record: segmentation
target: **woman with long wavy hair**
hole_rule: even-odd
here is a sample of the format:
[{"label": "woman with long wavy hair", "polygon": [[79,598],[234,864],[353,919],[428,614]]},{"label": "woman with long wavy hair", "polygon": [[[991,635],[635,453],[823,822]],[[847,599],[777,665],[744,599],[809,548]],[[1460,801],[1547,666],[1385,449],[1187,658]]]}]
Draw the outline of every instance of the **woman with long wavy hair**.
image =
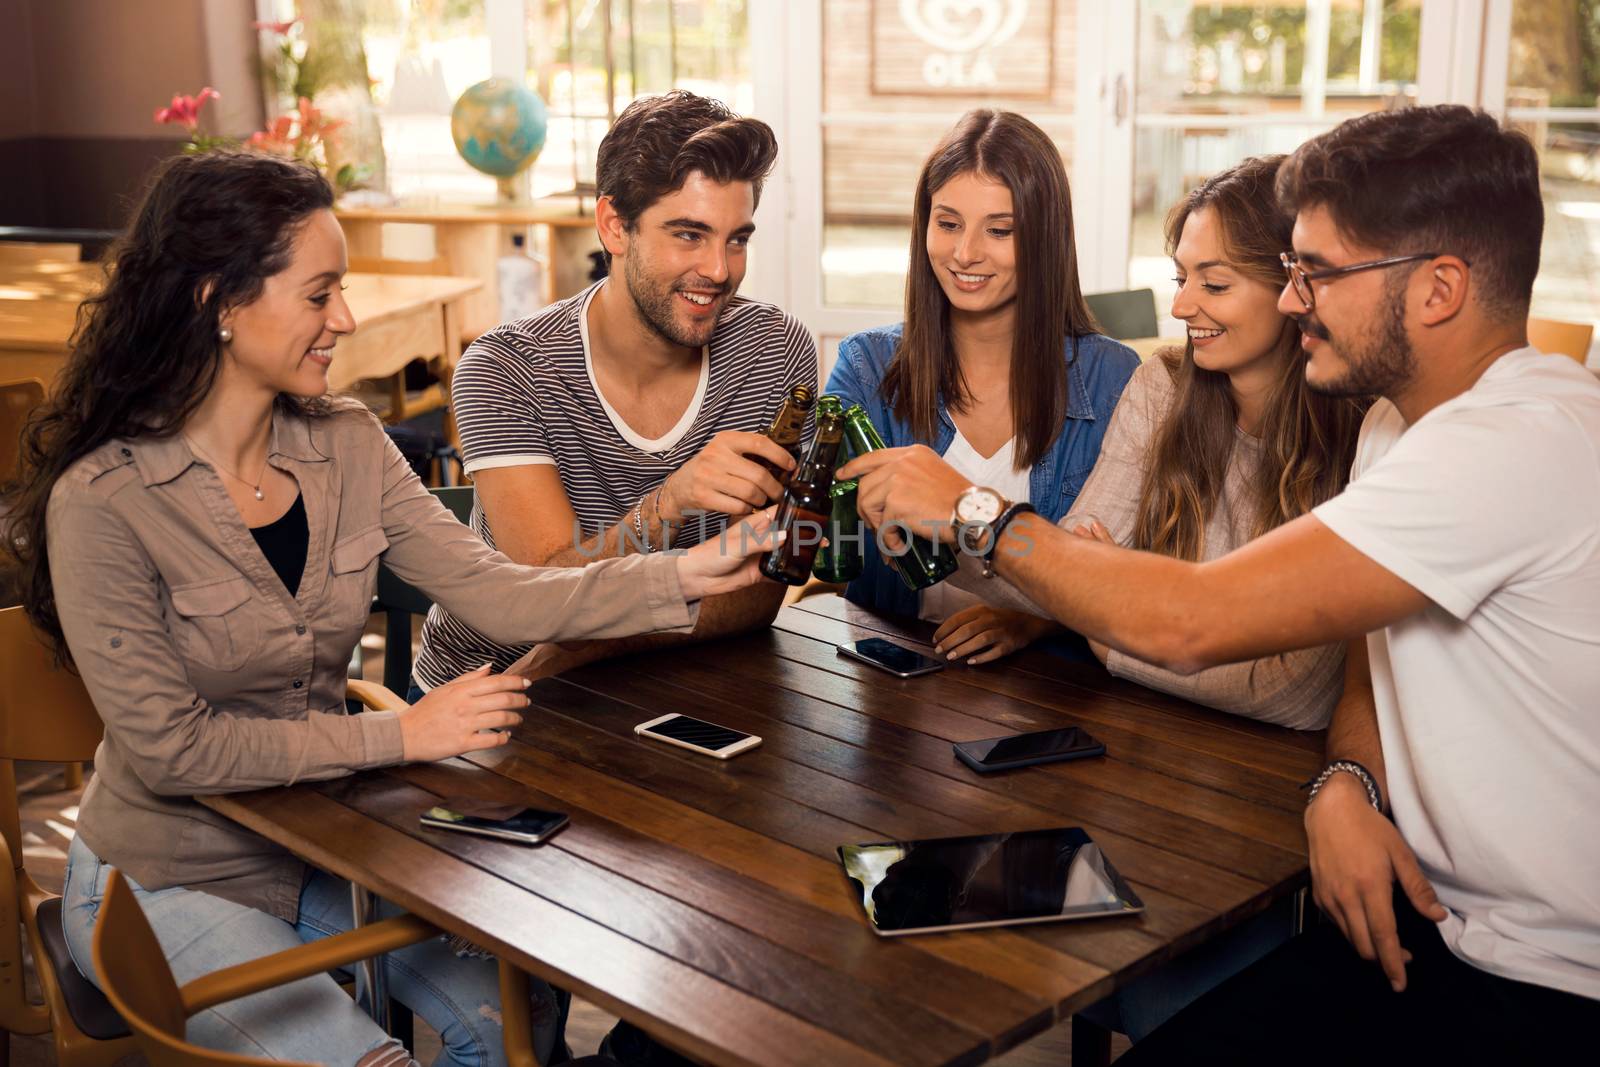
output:
[{"label": "woman with long wavy hair", "polygon": [[[68,856],[62,921],[73,960],[93,982],[92,931],[112,865],[130,880],[180,982],[350,927],[350,886],[198,804],[193,797],[339,776],[367,768],[445,758],[505,743],[528,701],[523,678],[472,671],[402,710],[345,715],[345,667],[368,618],[379,560],[477,628],[506,642],[615,637],[692,627],[698,598],[755,582],[754,564],[705,545],[678,556],[637,555],[576,569],[521,567],[487,547],[430,496],[374,418],[354,401],[326,399],[328,368],[355,323],[341,293],[347,258],[328,183],[308,165],[246,152],[176,157],[163,167],[116,247],[103,290],[84,304],[67,363],[50,398],[25,429],[23,473],[8,490],[4,543],[20,565],[22,599],[37,629],[80,674],[106,727]],[[325,974],[210,1009],[188,1021],[188,1038],[210,1048],[290,1060],[392,1067],[409,1059]],[[436,939],[391,954],[386,964],[394,996],[427,1019],[443,1038],[442,1063],[504,1063],[496,965]],[[560,1028],[553,991],[534,982],[535,1055],[547,1063]]]},{"label": "woman with long wavy hair", "polygon": [[[904,323],[858,333],[842,340],[826,391],[864,407],[889,446],[928,446],[978,484],[992,486],[1010,502],[1028,501],[1042,515],[1058,520],[1071,508],[1096,460],[1110,415],[1138,362],[1131,349],[1098,333],[1081,291],[1075,249],[1070,191],[1060,152],[1039,126],[1013,112],[978,109],[964,115],[928,157],[916,186]],[[876,610],[936,621],[940,650],[950,658],[985,663],[1062,628],[1050,619],[990,603],[997,583],[984,580],[975,556],[961,555],[961,570],[945,582],[915,593],[905,587],[867,539],[865,571],[845,592],[848,598]]]},{"label": "woman with long wavy hair", "polygon": [[[1193,561],[1215,559],[1337,495],[1346,482],[1365,405],[1316,393],[1307,387],[1297,325],[1275,308],[1284,280],[1279,254],[1290,246],[1290,222],[1278,211],[1273,185],[1282,155],[1248,159],[1199,185],[1169,213],[1165,233],[1177,274],[1172,314],[1187,325],[1188,343],[1161,351],[1136,372],[1112,419],[1098,464],[1063,525],[1087,536]],[[1112,673],[1226,711],[1304,730],[1324,727],[1342,690],[1343,646],[1324,646],[1180,676],[1091,642],[1091,647]]]}]

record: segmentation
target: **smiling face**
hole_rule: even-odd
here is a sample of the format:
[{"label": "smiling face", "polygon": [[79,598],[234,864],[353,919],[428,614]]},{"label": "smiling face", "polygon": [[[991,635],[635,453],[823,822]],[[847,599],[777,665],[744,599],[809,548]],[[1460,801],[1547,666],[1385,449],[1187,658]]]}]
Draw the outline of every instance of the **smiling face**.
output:
[{"label": "smiling face", "polygon": [[1286,323],[1276,306],[1278,290],[1230,261],[1222,222],[1216,210],[1202,206],[1187,216],[1173,257],[1178,288],[1172,304],[1172,315],[1186,323],[1197,367],[1236,376],[1272,358]]},{"label": "smiling face", "polygon": [[971,314],[990,312],[1007,307],[1015,300],[1017,288],[1012,192],[1005,184],[972,172],[958,175],[933,191],[925,241],[930,268],[954,310]]},{"label": "smiling face", "polygon": [[607,246],[622,267],[621,273],[643,325],[668,341],[686,348],[698,348],[710,342],[718,317],[735,295],[747,269],[747,249],[754,227],[755,194],[749,182],[719,183],[697,171],[690,174],[680,189],[655,201],[640,214],[633,228],[618,235],[617,247]]},{"label": "smiling face", "polygon": [[[1362,271],[1311,282],[1316,307],[1309,312],[1291,285],[1286,284],[1280,292],[1279,309],[1297,320],[1307,358],[1306,381],[1313,390],[1332,395],[1394,395],[1403,390],[1416,374],[1415,355],[1406,327],[1406,291],[1408,278],[1420,264],[1405,264],[1385,269]],[[1292,237],[1294,252],[1307,272],[1381,259],[1392,253],[1349,245],[1344,241],[1330,213],[1323,206],[1312,206],[1297,213]]]},{"label": "smiling face", "polygon": [[331,211],[324,209],[311,214],[291,242],[289,263],[283,270],[265,279],[260,297],[225,313],[220,324],[232,330],[233,340],[224,345],[223,369],[269,391],[304,398],[321,397],[328,389],[327,375],[338,339],[354,331],[356,324],[342,294],[341,280],[348,269],[343,232]]}]

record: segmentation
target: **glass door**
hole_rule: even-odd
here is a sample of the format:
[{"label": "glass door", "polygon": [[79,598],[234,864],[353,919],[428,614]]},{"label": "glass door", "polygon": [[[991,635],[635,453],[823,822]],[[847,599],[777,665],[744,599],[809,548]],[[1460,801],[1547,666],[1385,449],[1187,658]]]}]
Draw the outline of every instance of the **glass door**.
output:
[{"label": "glass door", "polygon": [[826,367],[843,335],[901,319],[915,180],[928,153],[963,113],[980,105],[1024,113],[1051,135],[1071,170],[1075,159],[1080,17],[1105,5],[1068,0],[859,0],[797,0],[784,6],[786,122],[778,134],[788,193],[787,307],[818,334]]},{"label": "glass door", "polygon": [[1132,161],[1126,215],[1129,231],[1125,268],[1127,288],[1153,288],[1164,335],[1180,336],[1182,328],[1167,315],[1174,286],[1163,229],[1167,213],[1193,186],[1248,156],[1291,152],[1302,142],[1358,114],[1411,106],[1418,102],[1423,0],[1201,0],[1141,0],[1132,19],[1137,73],[1133,95]]},{"label": "glass door", "polygon": [[[1506,121],[1528,135],[1539,153],[1545,217],[1540,273],[1535,282],[1532,316],[1600,326],[1600,152],[1600,3],[1595,0],[1491,0],[1485,59],[1485,106],[1504,115]],[[1600,343],[1592,343],[1587,357],[1590,367],[1600,367]]]}]

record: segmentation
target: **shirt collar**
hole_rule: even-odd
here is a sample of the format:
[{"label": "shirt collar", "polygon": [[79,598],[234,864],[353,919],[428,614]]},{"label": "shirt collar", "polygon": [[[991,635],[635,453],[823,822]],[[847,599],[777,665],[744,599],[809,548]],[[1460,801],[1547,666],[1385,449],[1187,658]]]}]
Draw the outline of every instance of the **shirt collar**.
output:
[{"label": "shirt collar", "polygon": [[[173,481],[199,459],[181,432],[160,437],[137,438],[129,449],[146,488]],[[303,462],[321,462],[331,458],[327,449],[326,432],[321,419],[308,419],[301,415],[285,412],[275,407],[273,414],[273,429],[269,457],[280,456]]]}]

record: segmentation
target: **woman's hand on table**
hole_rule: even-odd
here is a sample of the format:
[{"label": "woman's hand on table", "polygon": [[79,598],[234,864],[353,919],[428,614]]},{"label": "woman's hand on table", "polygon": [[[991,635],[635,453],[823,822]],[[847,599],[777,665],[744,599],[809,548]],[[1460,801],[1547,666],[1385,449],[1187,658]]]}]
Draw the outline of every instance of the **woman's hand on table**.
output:
[{"label": "woman's hand on table", "polygon": [[679,579],[684,599],[690,601],[736,591],[762,580],[758,557],[780,544],[784,534],[771,528],[776,507],[772,507],[731,524],[722,535],[695,546],[677,558]]},{"label": "woman's hand on table", "polygon": [[941,624],[934,634],[935,650],[950,660],[964,660],[969,665],[987,663],[1020,650],[1046,634],[1061,628],[1052,620],[1026,613],[980,604],[955,612]]},{"label": "woman's hand on table", "polygon": [[507,674],[491,675],[487,664],[429,692],[422,699],[399,713],[405,762],[435,761],[508,743],[509,733],[495,732],[519,725],[523,717],[516,711],[531,703],[524,693],[530,682],[521,676]]}]

